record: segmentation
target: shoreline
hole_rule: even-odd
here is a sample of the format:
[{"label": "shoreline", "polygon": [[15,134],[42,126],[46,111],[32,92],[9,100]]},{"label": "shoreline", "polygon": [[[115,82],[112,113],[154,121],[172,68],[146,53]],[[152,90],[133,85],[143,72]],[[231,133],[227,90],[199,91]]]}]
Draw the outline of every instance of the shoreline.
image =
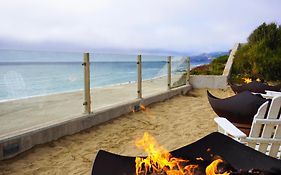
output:
[{"label": "shoreline", "polygon": [[[3,103],[12,101],[23,100],[32,98],[41,97],[52,95],[56,95],[60,94],[76,92],[84,90],[83,89],[66,90],[65,91],[53,92],[42,94],[33,95],[22,97],[11,98],[5,99],[0,99],[0,106],[2,102]],[[98,87],[93,87],[90,89],[106,88],[112,86],[114,86],[126,84],[136,83],[137,80],[134,81],[130,81],[126,82],[116,83],[106,85],[96,86]],[[146,79],[143,79],[143,83],[145,81],[148,81],[163,77],[168,76],[166,75],[159,75],[154,77]],[[190,69],[194,69],[192,68],[208,63],[200,63],[202,64],[197,64],[193,66],[191,63],[190,67],[191,65]],[[73,62],[68,62],[71,63]],[[135,78],[137,79],[137,77]]]}]

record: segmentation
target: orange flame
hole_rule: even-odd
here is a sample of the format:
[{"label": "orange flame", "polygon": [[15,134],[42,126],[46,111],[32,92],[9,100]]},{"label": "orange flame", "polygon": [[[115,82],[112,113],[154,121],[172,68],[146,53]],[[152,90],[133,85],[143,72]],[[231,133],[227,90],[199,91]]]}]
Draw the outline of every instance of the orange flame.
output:
[{"label": "orange flame", "polygon": [[218,173],[218,169],[217,168],[218,164],[222,163],[224,161],[220,159],[216,159],[218,160],[214,160],[209,166],[208,165],[205,171],[206,175],[222,175],[231,174],[229,173],[226,172],[222,174]]},{"label": "orange flame", "polygon": [[250,78],[241,78],[243,79],[246,84],[247,82],[247,84],[252,82],[252,79]]},{"label": "orange flame", "polygon": [[[144,105],[140,105],[139,108],[139,110],[144,111],[146,110],[146,107]],[[132,107],[128,108],[130,109],[130,111],[134,113],[138,111],[138,109],[136,110]]]},{"label": "orange flame", "polygon": [[198,160],[204,161],[202,160],[205,160],[201,157],[195,159]]},{"label": "orange flame", "polygon": [[140,109],[143,111],[147,110],[145,109],[147,108],[143,105],[140,105]]},{"label": "orange flame", "polygon": [[[136,141],[136,146],[141,149],[144,149],[147,154],[148,154],[147,158],[136,157],[135,161],[136,165],[136,175],[152,173],[160,174],[165,172],[168,175],[193,175],[197,168],[198,170],[199,165],[183,165],[188,163],[190,161],[179,158],[172,157],[170,153],[157,143],[155,139],[147,132],[145,132],[142,139]],[[217,159],[209,165],[206,169],[206,174],[209,175],[228,175],[231,173],[226,172],[222,174],[217,174],[217,165],[222,162],[224,162],[220,159]],[[203,158],[197,158],[197,160],[199,160],[203,161]]]},{"label": "orange flame", "polygon": [[149,108],[147,108],[143,105],[141,103],[140,108],[140,110],[147,116],[153,118],[155,118],[155,116],[152,111],[149,110]]}]

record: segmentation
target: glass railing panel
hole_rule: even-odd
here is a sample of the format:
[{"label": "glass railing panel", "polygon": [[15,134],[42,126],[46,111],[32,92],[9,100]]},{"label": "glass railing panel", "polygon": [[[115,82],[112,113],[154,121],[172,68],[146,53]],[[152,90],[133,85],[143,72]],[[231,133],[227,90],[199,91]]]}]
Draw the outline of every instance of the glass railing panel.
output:
[{"label": "glass railing panel", "polygon": [[165,91],[168,89],[167,74],[167,57],[163,56],[156,56],[142,55],[142,77],[143,81],[142,83],[143,97],[153,94]]},{"label": "glass railing panel", "polygon": [[8,51],[0,50],[0,121],[1,125],[0,130],[0,136],[11,133],[34,128],[43,127],[56,122],[67,120],[82,114],[83,112],[83,68],[81,64],[83,59],[83,53],[73,53],[29,51]]},{"label": "glass railing panel", "polygon": [[171,70],[171,87],[173,88],[182,86],[186,84],[187,61],[187,59],[186,57],[174,56],[176,57],[172,57]]},{"label": "glass railing panel", "polygon": [[91,85],[92,107],[95,110],[104,107],[120,103],[126,102],[133,99],[137,99],[137,87],[136,83],[137,77],[137,55],[130,55],[108,54],[92,54],[91,61],[91,68],[90,66],[91,73]]}]

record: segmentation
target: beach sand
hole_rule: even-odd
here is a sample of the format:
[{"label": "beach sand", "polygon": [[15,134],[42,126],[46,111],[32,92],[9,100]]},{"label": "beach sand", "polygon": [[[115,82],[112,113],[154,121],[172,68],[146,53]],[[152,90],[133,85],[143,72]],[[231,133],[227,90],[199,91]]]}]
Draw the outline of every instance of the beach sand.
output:
[{"label": "beach sand", "polygon": [[[134,141],[138,138],[142,136],[146,130],[153,135],[160,144],[164,146],[167,150],[173,150],[189,144],[217,130],[216,125],[213,120],[215,115],[208,102],[206,93],[206,89],[194,89],[186,96],[178,96],[166,101],[154,104],[145,109],[147,110],[125,115],[105,123],[91,128],[71,136],[66,136],[55,141],[45,144],[37,146],[26,152],[12,159],[0,162],[0,174],[90,174],[92,164],[99,149],[101,149],[119,154],[132,156],[141,155],[145,155],[142,150],[138,150],[134,145]],[[220,97],[225,97],[232,96],[233,92],[229,89],[225,90],[210,90],[213,95]]]},{"label": "beach sand", "polygon": [[[84,100],[84,91],[76,91],[74,92],[67,92],[43,96],[33,97],[25,99],[15,100],[0,103],[0,121],[1,125],[0,130],[0,138],[8,137],[11,135],[21,133],[28,130],[32,130],[32,128],[45,127],[51,124],[83,116],[84,108],[83,104]],[[96,110],[107,106],[132,100],[137,98],[137,84],[133,82],[125,84],[114,85],[91,90],[92,109]],[[142,87],[143,97],[156,93],[167,91],[167,77],[158,77],[158,78],[142,81]],[[182,76],[178,75],[172,76],[172,82],[176,81]]]}]

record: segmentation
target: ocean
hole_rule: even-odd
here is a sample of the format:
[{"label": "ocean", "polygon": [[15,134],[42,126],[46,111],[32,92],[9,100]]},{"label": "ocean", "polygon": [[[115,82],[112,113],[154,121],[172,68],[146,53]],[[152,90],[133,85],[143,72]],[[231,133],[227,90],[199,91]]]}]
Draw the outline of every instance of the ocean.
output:
[{"label": "ocean", "polygon": [[[83,75],[84,75],[82,63],[83,61],[83,53],[44,52],[42,51],[27,51],[5,50],[0,50],[0,102],[11,100],[58,93],[75,91],[83,89],[84,83]],[[90,65],[91,76],[91,88],[95,88],[124,83],[135,82],[137,76],[136,61],[137,55],[101,54],[90,54],[91,66]],[[145,56],[142,57],[142,74],[144,80],[163,76],[167,74],[166,56]],[[186,65],[180,63],[182,57],[174,57],[172,63],[172,72],[181,71]],[[207,59],[203,60],[191,60],[191,67],[211,62]]]}]

